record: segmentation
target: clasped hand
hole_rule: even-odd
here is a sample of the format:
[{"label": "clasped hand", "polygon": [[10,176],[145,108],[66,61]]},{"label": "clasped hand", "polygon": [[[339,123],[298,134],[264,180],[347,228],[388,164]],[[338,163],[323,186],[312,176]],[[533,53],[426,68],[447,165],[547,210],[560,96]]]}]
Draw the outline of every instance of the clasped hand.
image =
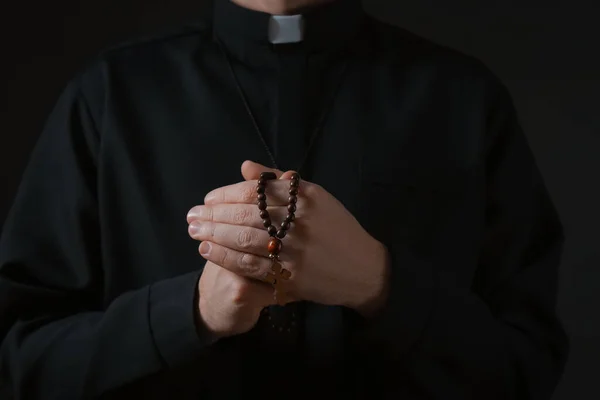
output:
[{"label": "clasped hand", "polygon": [[[283,249],[280,256],[283,267],[291,272],[291,278],[286,283],[286,292],[292,301],[306,300],[325,305],[341,305],[365,313],[377,306],[385,295],[388,269],[387,252],[384,246],[370,235],[341,203],[319,185],[301,180],[295,221],[283,241]],[[269,212],[274,224],[285,219],[290,177],[293,171],[283,173],[246,160],[242,167],[242,174],[245,181],[213,190],[204,198],[204,204],[193,207],[188,213],[189,233],[192,238],[202,242],[198,251],[208,262],[239,276],[250,279],[270,288],[266,283],[260,282],[270,270],[271,262],[267,248],[269,237],[259,215],[256,190],[257,180],[261,172],[274,171],[280,179],[269,182],[266,193]]]}]

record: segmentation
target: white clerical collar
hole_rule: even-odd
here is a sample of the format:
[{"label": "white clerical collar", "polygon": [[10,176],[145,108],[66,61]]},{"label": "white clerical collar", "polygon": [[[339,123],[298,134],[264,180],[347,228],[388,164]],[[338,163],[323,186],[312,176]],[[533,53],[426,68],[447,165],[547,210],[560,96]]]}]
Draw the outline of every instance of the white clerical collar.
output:
[{"label": "white clerical collar", "polygon": [[274,15],[270,17],[269,24],[269,41],[274,44],[295,43],[301,42],[304,37],[304,20],[302,15]]}]

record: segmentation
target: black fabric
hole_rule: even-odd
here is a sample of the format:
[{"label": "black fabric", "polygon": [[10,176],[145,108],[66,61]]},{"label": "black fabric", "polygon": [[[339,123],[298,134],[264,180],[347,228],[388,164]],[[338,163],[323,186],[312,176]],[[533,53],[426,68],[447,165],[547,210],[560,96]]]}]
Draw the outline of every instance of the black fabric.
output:
[{"label": "black fabric", "polygon": [[[289,398],[516,399],[547,399],[560,376],[569,344],[555,311],[557,272],[563,241],[563,230],[518,120],[507,89],[478,61],[365,16],[354,1],[340,1],[312,10],[305,43],[293,48],[293,61],[282,61],[280,49],[265,43],[266,15],[239,8],[224,0],[216,2],[214,18],[206,24],[106,51],[74,78],[59,99],[34,150],[0,239],[0,373],[3,391],[18,399],[193,399]],[[221,38],[252,104],[283,165],[300,156],[296,150],[343,62],[349,65],[337,98],[303,174],[338,198],[370,234],[388,247],[392,265],[390,297],[379,314],[368,322],[350,309],[305,303],[301,346],[276,347],[261,329],[217,342],[195,325],[195,289],[204,264],[198,253],[198,243],[188,237],[185,214],[213,188],[241,181],[239,167],[246,158],[269,165],[269,157],[258,139],[215,38]],[[300,90],[296,77],[306,84],[305,99],[287,91]],[[290,67],[290,75],[278,75],[282,68]],[[296,69],[304,58],[306,70]]]}]

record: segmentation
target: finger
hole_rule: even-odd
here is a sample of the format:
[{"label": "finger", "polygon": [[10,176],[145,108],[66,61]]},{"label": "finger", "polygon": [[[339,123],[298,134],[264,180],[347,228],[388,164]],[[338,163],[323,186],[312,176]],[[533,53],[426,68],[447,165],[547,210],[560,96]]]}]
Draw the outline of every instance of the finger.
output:
[{"label": "finger", "polygon": [[259,229],[251,227],[231,225],[204,221],[193,221],[189,226],[189,235],[194,239],[200,241],[209,241],[235,250],[260,256],[267,257],[269,253],[267,247],[270,238],[268,233],[263,229]]},{"label": "finger", "polygon": [[243,163],[241,167],[241,171],[242,175],[246,181],[258,180],[262,172],[274,172],[279,180],[283,172],[277,169],[267,167],[252,161],[248,160]]},{"label": "finger", "polygon": [[199,245],[199,253],[205,259],[237,275],[256,280],[263,281],[270,269],[272,261],[268,258],[249,253],[246,253],[231,249],[214,242],[204,241]]},{"label": "finger", "polygon": [[[255,204],[258,202],[257,181],[244,181],[234,184],[218,188],[207,194],[204,200],[204,205],[211,205],[220,203],[231,204]],[[289,180],[283,180],[280,179],[269,181],[266,187],[267,203],[271,206],[283,206],[288,204],[290,193],[290,185]],[[303,192],[307,191],[308,183],[301,181],[298,190],[298,200],[300,201]]]},{"label": "finger", "polygon": [[246,181],[254,180],[258,180],[262,172],[274,172],[279,180],[290,180],[292,176],[297,171],[286,171],[285,173],[280,170],[267,167],[249,160],[246,160],[242,165],[241,169],[242,175]]},{"label": "finger", "polygon": [[297,171],[289,170],[291,171],[287,171],[281,175],[280,180],[290,180],[292,177],[296,172]]},{"label": "finger", "polygon": [[[203,274],[207,273],[212,274],[219,274],[223,278],[227,279],[230,283],[229,292],[234,297],[234,301],[238,304],[251,304],[258,307],[266,307],[275,304],[274,291],[271,285],[248,278],[240,276],[232,272],[211,261],[207,261]],[[214,279],[219,279],[215,277]]]},{"label": "finger", "polygon": [[[261,217],[261,212],[256,205],[244,204],[216,204],[214,205],[202,205],[192,208],[188,213],[187,218],[188,224],[194,221],[204,221],[251,227],[262,229],[266,228]],[[280,206],[278,207],[268,207],[267,210],[272,221],[283,221],[287,214],[287,208]]]}]

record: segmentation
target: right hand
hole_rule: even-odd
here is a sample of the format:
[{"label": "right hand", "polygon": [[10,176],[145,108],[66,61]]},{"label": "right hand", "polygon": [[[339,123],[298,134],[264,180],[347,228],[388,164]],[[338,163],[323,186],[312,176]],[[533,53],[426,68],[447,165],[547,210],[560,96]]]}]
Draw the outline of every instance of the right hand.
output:
[{"label": "right hand", "polygon": [[198,307],[200,318],[212,334],[219,338],[237,335],[250,331],[258,322],[262,309],[274,303],[273,288],[267,284],[239,276],[207,260],[198,285],[199,295],[199,303]]}]

